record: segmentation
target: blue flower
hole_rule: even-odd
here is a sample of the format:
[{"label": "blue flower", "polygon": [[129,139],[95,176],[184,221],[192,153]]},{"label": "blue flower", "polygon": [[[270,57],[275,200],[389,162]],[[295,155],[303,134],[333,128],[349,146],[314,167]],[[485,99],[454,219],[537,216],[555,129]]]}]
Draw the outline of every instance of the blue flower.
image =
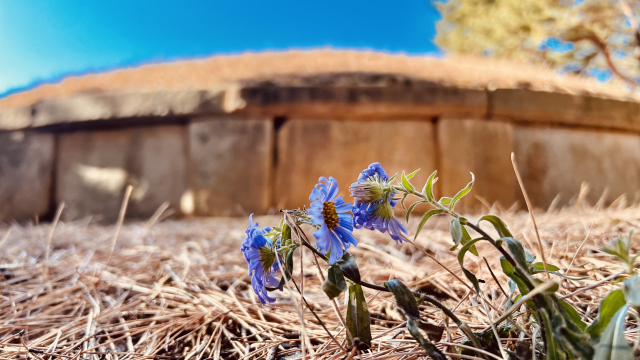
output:
[{"label": "blue flower", "polygon": [[391,238],[398,243],[403,242],[403,238],[402,233],[407,234],[407,230],[395,216],[393,210],[397,204],[397,200],[391,200],[394,195],[388,184],[389,178],[387,174],[380,163],[373,163],[358,176],[358,181],[352,184],[350,188],[350,192],[355,199],[352,210],[353,216],[353,224],[355,228],[365,228],[369,230],[377,230],[383,233],[388,232]]},{"label": "blue flower", "polygon": [[317,240],[316,246],[326,254],[330,252],[329,263],[333,264],[337,261],[342,258],[345,250],[349,248],[351,244],[357,247],[357,241],[352,234],[353,228],[351,210],[351,204],[344,201],[341,197],[337,195],[339,189],[335,178],[331,177],[327,178],[321,177],[318,183],[313,190],[310,196],[311,206],[308,212],[312,217],[311,222],[321,227],[312,233]]},{"label": "blue flower", "polygon": [[264,229],[257,228],[258,223],[254,223],[252,219],[253,213],[249,218],[249,225],[246,230],[247,235],[243,240],[241,250],[249,266],[249,276],[252,276],[252,287],[258,298],[263,305],[267,303],[272,303],[276,300],[268,296],[267,286],[274,288],[279,286],[279,280],[274,277],[278,272],[276,261],[276,254],[271,248],[271,241],[263,235],[271,231],[268,227]]}]

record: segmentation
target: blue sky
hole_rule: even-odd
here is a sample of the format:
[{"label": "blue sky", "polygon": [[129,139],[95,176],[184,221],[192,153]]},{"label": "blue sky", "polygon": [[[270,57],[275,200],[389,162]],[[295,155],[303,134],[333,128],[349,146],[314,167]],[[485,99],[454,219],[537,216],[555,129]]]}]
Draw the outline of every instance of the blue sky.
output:
[{"label": "blue sky", "polygon": [[207,0],[173,1],[155,0],[5,0],[0,3],[0,96],[5,95],[41,82],[54,82],[65,75],[98,71],[147,63],[208,56],[214,54],[280,49],[326,47],[367,49],[414,54],[435,53],[437,49],[432,42],[438,13],[429,0],[366,0],[277,1],[233,0],[229,1]]}]

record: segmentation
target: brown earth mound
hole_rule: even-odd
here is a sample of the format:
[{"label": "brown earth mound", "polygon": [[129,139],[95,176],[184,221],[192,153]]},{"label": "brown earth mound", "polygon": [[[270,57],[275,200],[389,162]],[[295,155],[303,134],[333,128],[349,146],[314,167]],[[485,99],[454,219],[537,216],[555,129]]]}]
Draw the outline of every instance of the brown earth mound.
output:
[{"label": "brown earth mound", "polygon": [[447,85],[470,88],[530,88],[538,90],[577,93],[588,93],[599,96],[618,98],[630,98],[629,92],[622,88],[604,84],[592,79],[569,75],[560,76],[550,69],[544,67],[482,58],[462,57],[452,57],[440,58],[420,56],[394,55],[389,53],[320,49],[321,50],[253,53],[228,56],[215,56],[204,59],[179,61],[168,63],[152,64],[100,73],[69,77],[56,84],[47,84],[0,99],[0,109],[5,109],[30,105],[44,99],[55,97],[64,97],[81,93],[140,92],[168,90],[211,89],[237,80],[264,80],[285,75],[314,75],[326,73],[365,73],[402,75],[420,80],[426,80]]}]

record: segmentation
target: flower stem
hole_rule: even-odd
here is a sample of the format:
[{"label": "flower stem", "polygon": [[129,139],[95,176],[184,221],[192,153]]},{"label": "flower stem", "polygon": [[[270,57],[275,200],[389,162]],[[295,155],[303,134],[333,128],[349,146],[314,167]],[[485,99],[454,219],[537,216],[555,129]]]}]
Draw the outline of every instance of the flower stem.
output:
[{"label": "flower stem", "polygon": [[[473,343],[477,347],[481,349],[482,346],[469,326],[459,318],[447,307],[436,299],[428,295],[413,291],[412,292],[413,296],[423,299],[439,309],[454,322]],[[328,263],[329,259],[325,255],[321,253],[313,246],[309,242],[304,232],[300,229],[298,225],[294,223],[295,229],[301,241],[301,244],[309,249],[316,255]],[[364,287],[383,292],[390,292],[390,290],[383,286],[360,280],[358,281],[352,278],[351,274],[343,271],[343,275],[351,281]]]},{"label": "flower stem", "polygon": [[[432,304],[440,309],[448,316],[459,326],[463,323],[453,312],[444,305],[434,298],[428,295],[417,292],[412,291],[412,294],[417,297],[422,298],[426,301]],[[379,285],[360,280],[359,282],[354,280],[347,272],[343,272],[344,276],[353,282],[362,286],[375,290],[385,292],[391,292],[385,286]],[[304,239],[303,240],[302,245],[310,249],[312,252],[325,261],[328,262],[328,258],[322,254],[315,248]]]}]

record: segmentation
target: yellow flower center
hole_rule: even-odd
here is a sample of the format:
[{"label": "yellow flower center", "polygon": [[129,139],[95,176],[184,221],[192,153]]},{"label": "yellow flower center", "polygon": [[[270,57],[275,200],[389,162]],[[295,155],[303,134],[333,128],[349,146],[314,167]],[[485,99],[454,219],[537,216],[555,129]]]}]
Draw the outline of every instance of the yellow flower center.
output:
[{"label": "yellow flower center", "polygon": [[338,214],[336,210],[335,204],[332,202],[326,201],[328,202],[324,202],[323,207],[322,214],[324,218],[324,221],[327,226],[329,230],[333,230],[337,226],[339,221]]}]

